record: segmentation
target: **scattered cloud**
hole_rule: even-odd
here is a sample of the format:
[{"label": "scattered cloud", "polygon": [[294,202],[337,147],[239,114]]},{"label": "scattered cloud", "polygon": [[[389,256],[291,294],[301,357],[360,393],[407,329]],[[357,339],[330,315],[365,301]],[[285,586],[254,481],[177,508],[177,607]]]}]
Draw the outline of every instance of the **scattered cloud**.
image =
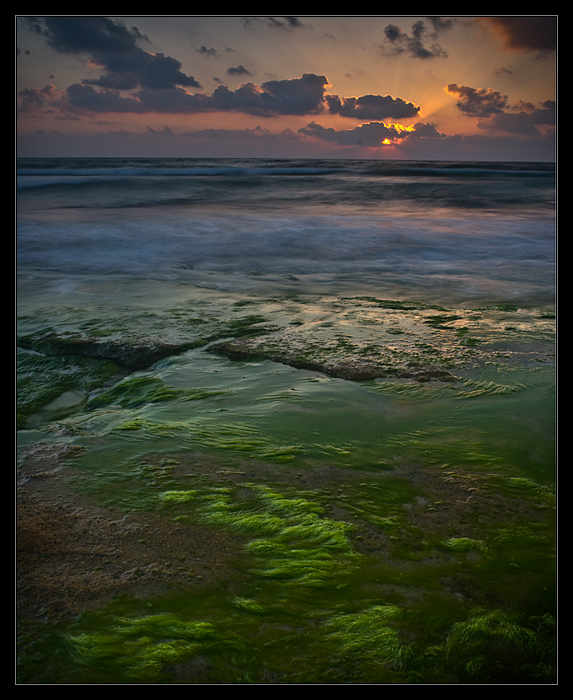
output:
[{"label": "scattered cloud", "polygon": [[444,31],[452,29],[456,23],[456,18],[447,18],[436,16],[429,16],[425,18],[432,26],[434,30],[433,37],[436,38],[438,34]]},{"label": "scattered cloud", "polygon": [[399,98],[394,98],[390,96],[372,95],[366,95],[358,97],[341,98],[335,95],[327,95],[325,99],[330,113],[346,117],[364,120],[376,120],[410,118],[418,115],[420,108]]},{"label": "scattered cloud", "polygon": [[518,134],[529,136],[538,136],[541,132],[538,127],[547,127],[552,128],[555,124],[555,101],[547,101],[536,107],[528,103],[522,103],[511,108],[516,111],[495,114],[489,119],[478,119],[477,124],[478,128],[484,130]]},{"label": "scattered cloud", "polygon": [[212,47],[211,48],[207,48],[207,47],[203,45],[198,49],[196,49],[196,53],[209,57],[217,57],[218,53],[216,49]]},{"label": "scattered cloud", "polygon": [[234,75],[232,76],[241,75],[251,75],[251,72],[242,65],[240,65],[236,67],[231,67],[227,69],[226,73],[229,75]]},{"label": "scattered cloud", "polygon": [[490,88],[484,88],[478,89],[467,86],[459,86],[455,83],[451,83],[446,87],[447,93],[460,95],[457,103],[457,107],[459,111],[466,115],[480,117],[502,112],[507,107],[507,95],[502,95],[501,93]]},{"label": "scattered cloud", "polygon": [[[326,76],[307,73],[301,77],[292,79],[273,79],[258,85],[252,82],[244,83],[234,90],[220,83],[211,94],[189,92],[180,86],[158,89],[150,85],[125,95],[118,89],[101,88],[97,82],[86,81],[72,84],[64,91],[57,91],[52,84],[40,89],[25,89],[20,92],[20,110],[29,112],[49,108],[65,114],[100,113],[158,113],[187,114],[231,111],[260,116],[337,114],[344,117],[360,120],[404,119],[418,116],[420,108],[399,98],[377,95],[344,98],[327,93],[329,83]],[[228,75],[248,75],[249,71],[243,65],[227,69]]]},{"label": "scattered cloud", "polygon": [[42,88],[26,88],[20,91],[19,96],[21,101],[19,106],[20,112],[30,112],[43,109],[57,102],[61,97],[63,93],[57,90],[54,85],[50,84]]},{"label": "scattered cloud", "polygon": [[532,136],[538,136],[540,132],[537,126],[551,127],[555,125],[556,111],[555,101],[549,100],[542,103],[537,107],[531,103],[520,100],[514,105],[508,105],[507,96],[491,89],[478,89],[467,86],[459,86],[455,84],[451,84],[446,87],[446,91],[451,94],[457,94],[460,98],[457,103],[458,110],[469,117],[477,117],[476,125],[479,129]]},{"label": "scattered cloud", "polygon": [[[177,134],[167,125],[162,130],[150,126],[144,134],[129,134],[134,150],[137,138],[148,138],[147,144],[168,143],[176,152],[176,144],[199,148],[200,139],[207,139],[212,146],[219,142],[241,149],[270,145],[288,155],[288,144],[322,150],[336,147],[337,151],[364,153],[359,149],[392,147],[404,157],[416,153],[429,158],[448,152],[455,156],[458,147],[476,154],[481,146],[496,157],[494,144],[513,149],[526,139],[540,149],[550,148],[555,124],[555,102],[550,100],[539,104],[521,100],[509,104],[508,96],[497,90],[450,83],[443,89],[455,98],[458,113],[473,120],[480,133],[472,137],[439,133],[436,124],[417,122],[406,127],[394,121],[420,119],[421,106],[392,95],[366,94],[345,97],[331,93],[332,88],[325,74],[309,73],[288,80],[266,73],[266,83],[245,82],[232,90],[220,78],[212,77],[217,86],[212,92],[204,90],[196,78],[186,73],[177,58],[149,51],[150,40],[136,28],[106,17],[51,17],[19,17],[25,28],[43,38],[48,47],[61,54],[78,57],[78,67],[90,67],[86,77],[61,90],[51,83],[42,88],[27,87],[18,93],[18,110],[25,115],[50,115],[50,119],[114,119],[114,115],[131,114],[186,115],[214,112],[234,112],[266,118],[292,115],[307,117],[309,122],[297,132],[288,129],[278,134],[258,126],[253,129],[209,129]],[[412,22],[409,32],[394,24],[387,24],[381,49],[384,55],[426,60],[449,57],[440,40],[456,25],[480,22],[507,52],[529,52],[540,57],[556,50],[556,17],[482,17],[474,19],[429,17]],[[297,17],[239,17],[246,28],[290,34],[308,26]],[[225,76],[253,81],[251,70],[238,63],[227,68]],[[355,120],[351,128],[332,128],[319,124],[319,117]],[[230,48],[218,50],[206,44],[196,49],[197,56],[220,59]],[[107,138],[116,143],[130,133],[122,130],[94,135],[92,146]],[[38,130],[31,139],[58,139],[58,148],[64,148],[60,133],[53,132],[53,138]],[[496,75],[512,76],[508,68],[499,68]],[[24,49],[17,49],[24,61]],[[99,121],[102,126],[115,122]],[[204,66],[209,62],[194,60]]]},{"label": "scattered cloud", "polygon": [[446,136],[437,131],[435,124],[420,123],[406,127],[398,124],[375,121],[361,124],[353,128],[344,130],[337,130],[333,128],[326,128],[313,121],[300,129],[298,133],[302,135],[336,143],[345,146],[361,146],[378,148],[382,146],[397,143],[401,144],[409,140],[415,139],[436,138],[440,139]]},{"label": "scattered cloud", "polygon": [[[444,159],[457,160],[462,159],[523,160],[523,141],[521,136],[484,134],[466,136],[440,134],[434,124],[416,124],[414,130],[402,132],[392,140],[392,130],[372,127],[370,142],[364,129],[345,136],[311,123],[298,134],[287,128],[277,134],[261,127],[238,129],[201,129],[178,134],[168,127],[162,129],[149,127],[143,132],[131,132],[123,129],[87,134],[77,134],[40,130],[18,135],[18,150],[21,155],[50,156],[57,155],[136,156],[144,152],[150,156],[180,155],[244,157],[268,156],[270,150],[277,157],[306,157],[310,154],[317,157],[335,154],[365,156],[368,148],[387,148],[400,158]],[[554,156],[554,135],[549,134],[527,139],[527,160],[551,160]],[[386,133],[386,143],[382,143],[373,138],[376,128],[379,136]]]},{"label": "scattered cloud", "polygon": [[300,134],[343,145],[380,146],[385,139],[392,140],[400,133],[392,126],[388,127],[382,122],[376,122],[366,123],[351,129],[345,130],[336,130],[330,127],[326,128],[313,121],[299,130]]},{"label": "scattered cloud", "polygon": [[444,20],[438,17],[428,18],[434,30],[431,34],[423,20],[419,20],[413,24],[411,37],[395,24],[388,24],[384,30],[386,44],[382,46],[383,53],[393,55],[407,54],[413,58],[425,59],[436,58],[444,58],[449,55],[439,44],[433,43],[428,47],[424,45],[428,36],[432,39],[437,38],[439,32],[449,29],[453,24],[453,20]]},{"label": "scattered cloud", "polygon": [[243,18],[243,23],[246,28],[252,28],[258,25],[263,25],[272,29],[278,29],[288,31],[292,31],[301,28],[305,26],[298,18],[290,16],[274,17],[256,17],[251,16]]},{"label": "scattered cloud", "polygon": [[[224,85],[219,85],[211,95],[199,93],[192,94],[180,87],[159,90],[145,87],[135,93],[124,96],[117,90],[96,90],[91,84],[77,83],[70,85],[61,99],[52,101],[51,105],[64,111],[76,113],[87,112],[95,113],[112,112],[145,114],[153,112],[179,114],[234,111],[261,116],[318,114],[323,111],[325,91],[328,81],[326,77],[313,74],[304,74],[301,78],[268,81],[259,86],[253,83],[247,83],[232,91]],[[34,105],[40,107],[46,104],[45,88],[32,94],[25,90],[19,95],[28,110]]]},{"label": "scattered cloud", "polygon": [[59,53],[79,55],[87,55],[94,66],[103,69],[103,73],[98,79],[85,79],[81,83],[113,90],[128,90],[140,87],[158,90],[177,87],[202,87],[193,76],[188,76],[181,71],[181,63],[177,60],[159,53],[153,54],[145,51],[137,45],[137,41],[148,41],[147,37],[141,34],[136,27],[128,28],[123,24],[106,17],[72,17],[52,16],[43,18],[23,17],[23,23],[32,31],[45,37],[48,45]]}]

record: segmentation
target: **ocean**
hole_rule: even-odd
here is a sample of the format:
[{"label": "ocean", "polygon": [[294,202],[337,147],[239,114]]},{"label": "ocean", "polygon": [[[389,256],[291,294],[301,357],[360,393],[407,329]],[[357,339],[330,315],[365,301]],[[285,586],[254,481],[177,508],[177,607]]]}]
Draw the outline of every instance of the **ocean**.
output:
[{"label": "ocean", "polygon": [[556,258],[555,167],[552,163],[160,158],[29,158],[17,160],[17,424],[18,683],[555,683],[555,503],[555,330]]}]

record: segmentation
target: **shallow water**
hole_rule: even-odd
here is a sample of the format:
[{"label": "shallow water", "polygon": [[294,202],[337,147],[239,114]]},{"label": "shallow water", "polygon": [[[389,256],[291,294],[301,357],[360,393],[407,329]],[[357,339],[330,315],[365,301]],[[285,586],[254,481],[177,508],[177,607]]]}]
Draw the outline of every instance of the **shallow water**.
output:
[{"label": "shallow water", "polygon": [[[383,683],[555,683],[555,369],[551,187],[534,166],[437,170],[378,172],[373,164],[307,163],[256,163],[194,163],[194,173],[164,175],[174,162],[137,163],[144,171],[117,171],[117,163],[65,163],[82,170],[81,180],[51,161],[38,163],[19,195],[18,336],[19,386],[18,481],[20,495],[32,498],[52,528],[67,527],[57,550],[20,536],[19,683]],[[126,346],[168,343],[179,348],[139,369],[121,363]],[[367,381],[342,379],[349,366],[377,373]],[[527,211],[516,178],[528,188]],[[34,529],[26,510],[25,535]]]}]

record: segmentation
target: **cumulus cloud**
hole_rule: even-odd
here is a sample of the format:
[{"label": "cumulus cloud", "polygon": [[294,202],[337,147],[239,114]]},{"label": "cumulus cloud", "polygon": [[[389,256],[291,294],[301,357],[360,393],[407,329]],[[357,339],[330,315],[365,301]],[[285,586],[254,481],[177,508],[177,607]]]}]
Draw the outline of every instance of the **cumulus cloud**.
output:
[{"label": "cumulus cloud", "polygon": [[21,112],[29,112],[44,108],[57,102],[61,98],[62,93],[56,89],[54,85],[50,84],[42,88],[26,88],[20,91],[19,95],[21,99],[20,108]]},{"label": "cumulus cloud", "polygon": [[[309,73],[299,78],[267,81],[259,85],[251,82],[242,84],[235,91],[223,84],[218,85],[212,94],[191,93],[179,86],[161,89],[146,86],[127,95],[116,89],[99,89],[86,82],[72,84],[64,91],[56,91],[53,85],[40,89],[25,89],[19,93],[21,111],[43,110],[47,105],[66,114],[99,113],[162,113],[187,114],[231,111],[260,116],[337,114],[341,116],[358,120],[380,121],[384,119],[404,119],[418,116],[420,108],[409,102],[389,96],[372,95],[344,98],[327,93],[329,84],[326,76]],[[236,75],[248,71],[242,66],[228,70],[227,74]]]},{"label": "cumulus cloud", "polygon": [[316,138],[345,146],[353,146],[378,147],[397,142],[402,143],[414,140],[444,138],[445,135],[438,132],[434,124],[419,123],[410,127],[403,127],[397,124],[387,124],[377,121],[365,123],[350,129],[339,130],[329,127],[325,127],[313,121],[300,129],[298,133],[305,136]]},{"label": "cumulus cloud", "polygon": [[305,74],[300,78],[268,81],[262,84],[262,90],[271,96],[274,102],[281,105],[281,114],[312,114],[321,111],[326,88],[329,84],[325,75]]},{"label": "cumulus cloud", "polygon": [[[421,19],[412,25],[412,34],[409,35],[396,25],[392,24],[387,25],[384,30],[384,34],[386,41],[386,45],[382,46],[382,51],[391,55],[407,54],[414,58],[425,59],[443,57],[447,57],[447,53],[439,44],[433,43],[428,47],[424,44],[429,34],[427,26]],[[436,38],[438,31],[450,28],[454,22],[434,17],[429,19],[432,24],[434,31],[431,38]]]},{"label": "cumulus cloud", "polygon": [[503,112],[507,105],[507,96],[489,88],[482,88],[478,89],[467,86],[460,86],[454,83],[447,85],[447,93],[460,95],[457,104],[458,110],[469,116],[483,117],[496,113]]},{"label": "cumulus cloud", "polygon": [[[184,73],[178,60],[160,53],[152,54],[139,47],[138,42],[149,41],[136,27],[128,28],[122,22],[103,17],[28,17],[23,20],[29,30],[42,35],[49,46],[61,53],[87,57],[92,65],[102,69],[99,77],[87,78],[73,84],[56,97],[48,86],[40,90],[27,89],[20,93],[20,110],[30,112],[49,108],[67,116],[94,113],[160,113],[187,114],[231,111],[260,116],[337,114],[347,118],[376,121],[417,117],[420,108],[409,102],[386,95],[368,95],[344,98],[328,93],[329,84],[326,76],[307,72],[298,78],[269,80],[259,85],[252,82],[244,83],[234,90],[221,83],[212,94],[190,92],[188,88],[201,87],[195,78]],[[273,28],[296,29],[304,25],[296,17],[255,18]],[[251,72],[242,65],[228,68],[226,74],[232,76],[248,76]],[[197,51],[208,56],[216,55],[216,50],[203,46]]]},{"label": "cumulus cloud", "polygon": [[553,127],[555,124],[555,102],[550,100],[543,103],[537,108],[528,103],[520,103],[520,106],[525,108],[514,112],[496,113],[489,119],[478,119],[477,123],[478,129],[518,134],[529,136],[537,136],[541,133],[539,127]]},{"label": "cumulus cloud", "polygon": [[518,134],[526,136],[540,136],[539,126],[551,127],[555,125],[555,101],[549,100],[542,103],[537,107],[531,103],[520,100],[514,105],[508,105],[507,96],[491,89],[478,89],[467,86],[459,86],[455,84],[450,84],[445,89],[451,94],[457,94],[460,98],[457,103],[458,109],[468,117],[477,117],[477,127],[484,130]]},{"label": "cumulus cloud", "polygon": [[202,87],[193,76],[189,76],[181,71],[181,63],[177,60],[159,53],[153,54],[145,51],[138,46],[136,42],[148,40],[136,27],[128,28],[122,23],[105,17],[63,17],[54,16],[39,18],[22,18],[30,30],[44,36],[49,46],[60,53],[80,55],[87,55],[92,63],[103,70],[103,74],[97,79],[88,79],[81,81],[87,85],[93,85],[112,90],[128,90],[140,87],[158,90],[172,88],[176,86],[189,87]]},{"label": "cumulus cloud", "polygon": [[[59,103],[60,108],[65,111],[78,113],[82,112],[165,113],[180,113],[187,114],[220,111],[233,111],[267,117],[278,115],[298,115],[317,114],[323,111],[325,91],[328,81],[326,77],[313,74],[305,74],[300,78],[268,81],[259,86],[253,83],[245,83],[235,90],[230,90],[227,86],[219,85],[212,94],[190,93],[180,87],[159,90],[147,87],[125,97],[117,90],[96,90],[91,84],[77,83],[68,87],[65,96]],[[32,96],[21,95],[30,104]]]},{"label": "cumulus cloud", "polygon": [[419,142],[423,140],[445,139],[447,135],[439,133],[435,124],[419,122],[413,126],[403,127],[398,124],[386,124],[382,122],[370,122],[357,126],[352,129],[344,129],[338,130],[331,128],[326,128],[314,121],[299,130],[299,134],[333,142],[343,146],[367,146],[376,148],[393,143],[398,143],[402,145],[409,143]]},{"label": "cumulus cloud", "polygon": [[410,118],[418,115],[420,108],[399,98],[394,98],[390,96],[372,95],[366,95],[359,97],[340,98],[334,95],[329,95],[325,98],[330,113],[350,118],[376,120]]},{"label": "cumulus cloud", "polygon": [[446,91],[459,97],[457,104],[458,110],[469,117],[477,117],[477,127],[484,130],[507,132],[531,136],[538,136],[540,132],[537,126],[553,126],[555,122],[555,100],[546,100],[537,107],[530,102],[519,100],[513,105],[508,105],[507,96],[489,88],[473,88],[466,85],[458,85],[452,83],[446,87]]},{"label": "cumulus cloud", "polygon": [[336,130],[330,127],[324,127],[314,121],[299,130],[300,134],[343,145],[380,146],[385,139],[391,140],[397,137],[399,133],[394,126],[387,127],[383,122],[374,122],[366,123],[351,129],[345,130]]},{"label": "cumulus cloud", "polygon": [[251,75],[251,72],[242,65],[240,65],[236,67],[229,67],[226,72],[229,75],[235,76],[236,75]]}]

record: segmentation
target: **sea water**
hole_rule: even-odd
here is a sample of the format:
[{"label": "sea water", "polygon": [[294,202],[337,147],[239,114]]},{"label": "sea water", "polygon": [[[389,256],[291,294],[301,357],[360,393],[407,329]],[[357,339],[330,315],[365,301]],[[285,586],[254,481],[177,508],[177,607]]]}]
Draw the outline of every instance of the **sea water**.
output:
[{"label": "sea water", "polygon": [[[73,584],[62,575],[60,588],[72,591],[82,571],[85,589],[75,594],[46,593],[41,626],[23,604],[19,682],[302,683],[555,682],[555,426],[555,170],[553,164],[326,160],[64,158],[17,160],[18,485],[46,504],[66,504],[110,522],[125,518],[144,532],[137,582],[115,557],[76,562]],[[128,366],[126,348],[147,343],[175,348],[140,366]],[[60,454],[56,462],[39,479],[38,454]],[[367,380],[347,379],[349,366],[369,369]],[[163,550],[159,539],[177,528],[172,551]]]}]

